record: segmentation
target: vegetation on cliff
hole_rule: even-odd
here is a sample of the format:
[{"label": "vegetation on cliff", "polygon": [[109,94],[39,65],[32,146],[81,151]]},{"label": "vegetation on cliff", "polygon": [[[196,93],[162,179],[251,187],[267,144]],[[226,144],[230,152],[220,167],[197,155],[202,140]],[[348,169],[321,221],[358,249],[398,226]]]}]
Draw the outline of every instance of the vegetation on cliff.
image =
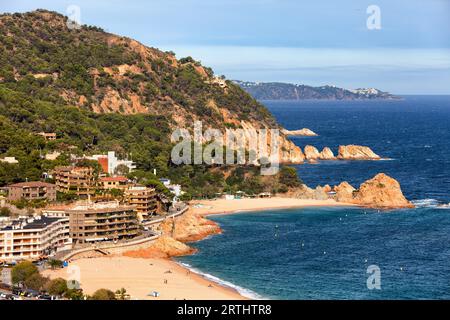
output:
[{"label": "vegetation on cliff", "polygon": [[[180,127],[193,128],[193,121],[200,120],[208,127],[222,129],[240,127],[242,120],[257,127],[278,127],[271,113],[237,85],[229,81],[219,84],[211,69],[203,66],[190,57],[177,60],[173,53],[147,47],[131,39],[110,34],[97,27],[83,26],[79,29],[69,29],[66,24],[67,17],[43,9],[28,13],[0,15],[0,158],[7,156],[17,157],[18,164],[0,163],[0,185],[27,180],[36,180],[55,166],[70,164],[70,154],[81,155],[99,153],[113,150],[121,157],[130,156],[139,168],[130,175],[149,184],[155,184],[158,177],[168,177],[188,191],[186,197],[197,196],[212,196],[216,192],[234,189],[243,186],[255,186],[262,190],[268,188],[254,170],[250,169],[243,178],[238,173],[239,168],[213,169],[207,166],[176,166],[170,162],[171,143],[169,137],[173,128]],[[56,132],[57,141],[47,141],[35,133],[42,132]],[[46,160],[44,155],[54,151],[62,152],[55,161]],[[275,177],[281,186],[275,186],[279,191],[287,187]],[[230,175],[240,177],[236,180],[229,179]],[[156,178],[152,173],[154,168],[158,174]]]}]

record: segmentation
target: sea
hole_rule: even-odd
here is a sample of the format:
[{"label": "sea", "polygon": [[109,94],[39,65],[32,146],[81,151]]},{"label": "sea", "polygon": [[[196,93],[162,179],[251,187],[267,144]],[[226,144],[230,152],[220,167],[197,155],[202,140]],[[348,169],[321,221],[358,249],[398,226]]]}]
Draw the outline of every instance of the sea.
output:
[{"label": "sea", "polygon": [[323,161],[316,164],[306,164],[295,166],[301,179],[311,187],[327,184],[334,185],[346,180],[355,187],[382,171],[400,182],[404,195],[416,205],[415,209],[379,210],[360,208],[317,207],[249,212],[227,215],[209,216],[220,225],[224,233],[191,244],[199,250],[197,254],[178,258],[178,262],[210,279],[234,288],[243,295],[255,299],[450,299],[450,96],[404,96],[402,100],[352,101],[262,101],[284,127],[290,130],[308,128],[320,135],[316,137],[293,137],[293,141],[300,147],[310,144],[320,149],[328,145],[336,154],[339,145],[356,144],[369,146],[386,161]]}]

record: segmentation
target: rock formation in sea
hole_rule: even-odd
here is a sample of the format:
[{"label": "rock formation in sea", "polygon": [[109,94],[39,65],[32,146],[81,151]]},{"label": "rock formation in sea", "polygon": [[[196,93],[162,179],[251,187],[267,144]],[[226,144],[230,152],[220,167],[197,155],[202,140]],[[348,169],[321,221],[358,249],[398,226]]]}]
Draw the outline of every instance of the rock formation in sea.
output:
[{"label": "rock formation in sea", "polygon": [[320,160],[335,160],[336,158],[334,154],[330,148],[328,147],[324,147],[322,151],[320,152],[319,157]]},{"label": "rock formation in sea", "polygon": [[285,135],[292,136],[318,136],[318,134],[311,130],[307,128],[302,128],[304,129],[295,130],[291,130],[283,129],[282,131]]},{"label": "rock formation in sea", "polygon": [[373,178],[363,183],[355,194],[354,199],[356,203],[363,205],[368,205],[374,207],[390,207],[394,208],[407,207],[415,207],[403,195],[399,182],[383,173],[379,173]]},{"label": "rock formation in sea", "polygon": [[319,159],[320,155],[318,149],[313,146],[309,145],[306,145],[304,148],[304,152],[306,160],[315,160]]},{"label": "rock formation in sea", "polygon": [[346,182],[344,182],[334,188],[336,192],[336,200],[340,202],[344,202],[376,208],[410,208],[414,207],[413,204],[406,199],[402,192],[399,182],[383,173],[379,173],[373,178],[366,181],[360,185],[359,189],[355,190],[351,185]]},{"label": "rock formation in sea", "polygon": [[355,145],[343,145],[339,146],[338,154],[337,158],[343,160],[376,160],[381,159],[381,157],[372,151],[369,147],[365,146]]}]

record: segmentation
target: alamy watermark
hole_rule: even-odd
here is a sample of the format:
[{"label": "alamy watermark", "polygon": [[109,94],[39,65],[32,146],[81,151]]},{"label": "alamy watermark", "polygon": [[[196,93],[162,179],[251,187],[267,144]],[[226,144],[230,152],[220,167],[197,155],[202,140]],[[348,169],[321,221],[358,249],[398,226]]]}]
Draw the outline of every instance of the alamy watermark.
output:
[{"label": "alamy watermark", "polygon": [[79,29],[81,28],[81,10],[79,6],[75,5],[71,5],[67,7],[66,12],[68,19],[66,23],[67,26],[70,30]]},{"label": "alamy watermark", "polygon": [[279,172],[279,160],[280,151],[279,142],[280,138],[279,129],[256,129],[252,128],[226,129],[224,134],[221,130],[209,128],[203,132],[203,125],[201,121],[194,122],[193,135],[185,128],[178,128],[174,130],[171,136],[171,140],[176,143],[171,152],[171,161],[175,164],[196,164],[219,165],[250,165],[261,166],[261,175],[273,175]]},{"label": "alamy watermark", "polygon": [[68,290],[69,289],[76,289],[76,290],[80,289],[81,275],[81,268],[75,265],[69,265],[66,270],[67,275],[67,279],[66,281]]},{"label": "alamy watermark", "polygon": [[366,21],[366,25],[369,30],[381,30],[381,10],[379,6],[375,5],[371,5],[367,7],[366,13],[369,15]]},{"label": "alamy watermark", "polygon": [[366,272],[369,276],[366,283],[369,290],[378,289],[376,290],[381,290],[381,271],[378,265],[369,265]]}]

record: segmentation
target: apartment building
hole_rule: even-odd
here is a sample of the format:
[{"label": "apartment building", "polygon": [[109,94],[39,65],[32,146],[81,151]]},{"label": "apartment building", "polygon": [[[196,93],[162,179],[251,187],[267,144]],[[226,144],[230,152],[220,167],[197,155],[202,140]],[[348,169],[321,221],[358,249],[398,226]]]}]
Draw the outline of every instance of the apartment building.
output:
[{"label": "apartment building", "polygon": [[106,203],[99,203],[79,205],[69,210],[65,213],[69,216],[70,234],[75,247],[98,242],[109,241],[116,241],[135,238],[139,233],[139,228],[135,206],[126,206],[120,205],[116,202],[110,202]]},{"label": "apartment building", "polygon": [[72,242],[69,236],[69,217],[60,218],[43,216],[38,217],[26,218],[12,220],[10,223],[0,228],[0,261],[7,262],[25,260],[36,260],[54,255],[57,251],[71,249]]},{"label": "apartment building", "polygon": [[67,167],[59,167],[55,168],[54,174],[56,187],[56,190],[64,193],[73,192],[77,194],[81,198],[87,198],[95,193],[96,179],[94,175],[93,168],[89,167],[77,167],[69,166]]},{"label": "apartment building", "polygon": [[125,190],[128,188],[129,184],[129,179],[125,177],[121,176],[118,176],[114,177],[106,177],[100,178],[98,183],[101,188],[105,190],[117,189],[120,190]]},{"label": "apartment building", "polygon": [[152,215],[156,213],[157,209],[157,200],[156,193],[154,188],[150,188],[143,186],[135,186],[128,188],[125,192],[125,198],[128,205],[135,206],[140,221],[143,221],[147,219]]},{"label": "apartment building", "polygon": [[27,200],[41,200],[56,201],[56,185],[48,183],[37,181],[32,181],[30,182],[26,182],[13,184],[8,186],[8,200],[13,201],[19,200],[23,198]]}]

